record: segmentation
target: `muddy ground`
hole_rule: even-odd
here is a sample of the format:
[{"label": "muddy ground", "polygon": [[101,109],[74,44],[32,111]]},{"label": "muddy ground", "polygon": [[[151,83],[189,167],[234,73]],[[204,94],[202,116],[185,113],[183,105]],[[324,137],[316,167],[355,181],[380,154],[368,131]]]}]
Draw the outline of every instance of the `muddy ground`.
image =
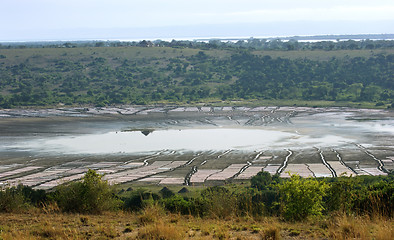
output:
[{"label": "muddy ground", "polygon": [[394,133],[394,112],[386,110],[374,110],[339,108],[263,107],[254,108],[240,107],[141,107],[123,106],[114,108],[96,108],[26,109],[0,110],[0,184],[5,185],[25,184],[39,189],[50,189],[61,183],[78,179],[89,169],[94,169],[104,174],[106,179],[112,184],[145,185],[197,185],[224,184],[230,182],[246,181],[261,170],[287,177],[293,172],[305,177],[328,177],[364,175],[384,175],[393,169],[394,151],[393,139]]}]

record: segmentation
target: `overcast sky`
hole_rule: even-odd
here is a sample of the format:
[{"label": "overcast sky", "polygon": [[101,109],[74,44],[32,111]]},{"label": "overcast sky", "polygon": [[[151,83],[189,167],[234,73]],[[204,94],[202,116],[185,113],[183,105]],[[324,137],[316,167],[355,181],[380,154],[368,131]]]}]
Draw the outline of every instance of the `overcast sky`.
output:
[{"label": "overcast sky", "polygon": [[174,38],[223,37],[242,36],[246,37],[288,35],[337,34],[380,33],[394,33],[394,0],[388,0],[231,0],[84,0],[0,0],[0,41],[49,40],[108,39],[126,38],[130,39],[159,38]]}]

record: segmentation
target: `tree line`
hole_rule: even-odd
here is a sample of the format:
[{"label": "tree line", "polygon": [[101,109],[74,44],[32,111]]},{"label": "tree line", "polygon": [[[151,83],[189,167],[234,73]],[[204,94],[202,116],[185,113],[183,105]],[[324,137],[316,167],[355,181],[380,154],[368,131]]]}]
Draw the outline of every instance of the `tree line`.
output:
[{"label": "tree line", "polygon": [[[394,40],[370,40],[366,34],[363,39],[357,40],[348,39],[342,40],[340,35],[335,41],[326,38],[330,36],[320,36],[310,37],[312,41],[305,40],[303,41],[297,41],[303,37],[269,38],[256,38],[229,40],[214,39],[202,40],[180,40],[164,41],[159,39],[151,41],[150,40],[134,41],[79,41],[65,42],[61,41],[50,42],[6,43],[0,44],[0,49],[14,49],[37,48],[74,48],[97,47],[167,47],[176,48],[213,49],[247,49],[288,51],[309,50],[323,50],[327,51],[340,50],[359,50],[364,49],[368,50],[381,49],[390,49],[394,47]],[[342,37],[352,38],[351,35]]]},{"label": "tree line", "polygon": [[123,190],[117,192],[114,187],[109,185],[101,176],[93,170],[89,170],[81,181],[72,182],[59,186],[50,192],[34,189],[21,185],[17,187],[3,187],[0,192],[0,212],[17,212],[24,211],[34,208],[47,208],[51,206],[55,211],[79,213],[99,214],[105,211],[116,211],[120,209],[127,211],[140,211],[152,205],[158,205],[167,211],[175,213],[203,217],[214,217],[224,219],[231,216],[278,216],[288,221],[295,221],[337,213],[342,213],[348,215],[393,217],[394,203],[394,181],[392,172],[387,176],[368,176],[325,178],[302,178],[297,175],[293,175],[287,179],[283,179],[276,175],[272,176],[266,172],[261,172],[252,178],[249,186],[235,185],[207,187],[190,195],[187,190],[176,193],[165,187],[157,193],[146,189],[139,189],[127,191]]}]

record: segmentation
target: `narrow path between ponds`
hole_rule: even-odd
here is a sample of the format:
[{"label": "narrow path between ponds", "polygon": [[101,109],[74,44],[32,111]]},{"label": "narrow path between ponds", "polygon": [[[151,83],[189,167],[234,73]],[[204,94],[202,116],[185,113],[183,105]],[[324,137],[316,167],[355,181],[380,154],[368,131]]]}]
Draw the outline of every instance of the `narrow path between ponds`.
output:
[{"label": "narrow path between ponds", "polygon": [[247,160],[247,165],[246,165],[240,169],[238,173],[237,173],[232,177],[230,178],[232,179],[236,178],[238,176],[243,173],[246,169],[252,165],[252,163],[248,161]]},{"label": "narrow path between ponds", "polygon": [[384,167],[384,165],[382,161],[374,156],[373,154],[368,151],[365,147],[360,144],[355,144],[356,146],[362,150],[368,155],[373,158],[377,163],[378,161],[379,166],[377,168],[381,171],[385,173],[389,173],[388,172]]},{"label": "narrow path between ponds", "polygon": [[287,167],[287,165],[289,158],[293,153],[290,149],[287,149],[288,154],[289,153],[286,157],[281,167],[277,170],[277,174],[281,174],[283,170]]},{"label": "narrow path between ponds", "polygon": [[318,152],[320,156],[320,158],[323,163],[330,171],[333,177],[337,177],[337,175],[335,171],[331,166],[332,165],[328,164],[324,157],[323,152],[322,150],[316,147],[315,148]]},{"label": "narrow path between ponds", "polygon": [[331,150],[335,153],[336,153],[336,156],[341,164],[346,167],[350,170],[355,174],[357,174],[357,172],[345,163],[342,158],[339,152],[334,149]]}]

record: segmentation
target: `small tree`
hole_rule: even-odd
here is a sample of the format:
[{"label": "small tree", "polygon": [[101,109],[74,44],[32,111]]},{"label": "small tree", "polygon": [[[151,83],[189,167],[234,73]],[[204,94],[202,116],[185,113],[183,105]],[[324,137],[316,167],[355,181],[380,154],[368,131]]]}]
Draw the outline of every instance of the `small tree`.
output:
[{"label": "small tree", "polygon": [[64,185],[58,187],[55,194],[55,198],[59,206],[63,211],[68,212],[95,213],[100,213],[104,211],[112,210],[116,209],[120,206],[121,202],[114,193],[114,189],[109,185],[107,181],[102,180],[102,176],[93,170],[89,169],[88,171],[80,182],[74,182]]},{"label": "small tree", "polygon": [[282,180],[278,177],[280,176],[276,174],[272,176],[271,175],[269,172],[261,171],[256,175],[251,178],[251,187],[260,190],[266,190],[271,188],[271,186],[270,185],[274,183],[276,184],[280,182]]},{"label": "small tree", "polygon": [[317,216],[322,215],[322,211],[324,210],[323,203],[323,197],[324,197],[329,186],[325,182],[310,178],[304,179],[297,175],[292,175],[288,181],[284,181],[283,183],[279,185],[279,188],[281,196],[281,201],[283,213],[284,217],[288,220],[301,220],[306,218],[309,216]]},{"label": "small tree", "polygon": [[18,187],[12,187],[0,188],[0,212],[17,212],[21,211],[30,205],[27,203],[26,199],[23,194],[22,190],[23,186],[19,185]]}]

